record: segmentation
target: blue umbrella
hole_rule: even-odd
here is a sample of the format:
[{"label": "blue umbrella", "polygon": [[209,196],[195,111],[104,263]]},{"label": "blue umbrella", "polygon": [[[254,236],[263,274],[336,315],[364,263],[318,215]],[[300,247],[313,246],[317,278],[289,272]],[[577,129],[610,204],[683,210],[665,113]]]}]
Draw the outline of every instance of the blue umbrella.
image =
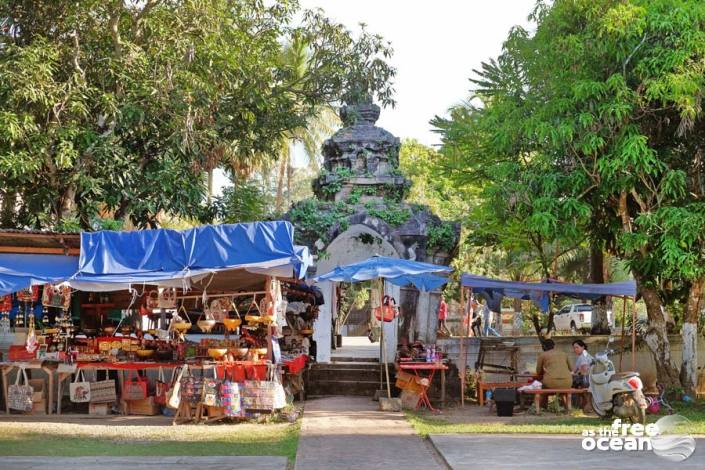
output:
[{"label": "blue umbrella", "polygon": [[[400,285],[414,284],[418,287],[437,287],[443,283],[438,284],[442,278],[438,276],[429,277],[430,273],[449,273],[453,270],[450,267],[414,261],[380,256],[376,255],[364,261],[336,268],[330,272],[316,277],[314,281],[357,282],[381,278],[387,279],[391,282]],[[393,281],[399,279],[398,283]]]}]

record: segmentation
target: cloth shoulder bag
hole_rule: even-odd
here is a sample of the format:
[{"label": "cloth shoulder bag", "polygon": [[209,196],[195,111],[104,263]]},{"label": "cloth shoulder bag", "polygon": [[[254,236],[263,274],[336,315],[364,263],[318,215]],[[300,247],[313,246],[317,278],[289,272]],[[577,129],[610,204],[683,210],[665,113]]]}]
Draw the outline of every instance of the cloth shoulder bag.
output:
[{"label": "cloth shoulder bag", "polygon": [[128,376],[123,385],[122,395],[122,399],[127,401],[142,400],[148,397],[147,396],[148,380],[144,377],[138,375],[132,379],[132,374],[128,372]]},{"label": "cloth shoulder bag", "polygon": [[[26,372],[24,368],[20,368],[16,378],[15,383],[8,387],[8,405],[10,409],[22,411],[31,411],[32,407],[33,387],[29,385],[29,383]],[[20,384],[20,379],[23,378],[23,384]]]},{"label": "cloth shoulder bag", "polygon": [[217,378],[216,368],[213,368],[213,378],[204,378],[203,385],[203,403],[208,406],[218,406],[218,391],[220,382]]},{"label": "cloth shoulder bag", "polygon": [[75,403],[81,403],[90,402],[91,396],[91,388],[90,383],[86,381],[83,370],[79,370],[75,375],[74,381],[70,383],[70,389],[69,387],[70,396],[70,400]]},{"label": "cloth shoulder bag", "polygon": [[167,395],[170,384],[165,381],[164,373],[162,367],[159,367],[157,379],[155,383],[155,388],[154,403],[161,405],[166,405],[167,399]]},{"label": "cloth shoulder bag", "polygon": [[105,380],[99,381],[97,377],[98,372],[96,371],[96,382],[90,382],[90,403],[108,403],[115,402],[117,398],[116,387],[115,380],[109,379],[109,373],[106,369],[105,374]]},{"label": "cloth shoulder bag", "polygon": [[374,308],[374,312],[375,318],[379,321],[390,322],[394,320],[398,315],[398,308],[396,302],[394,298],[387,295],[386,294],[383,298],[381,306]]}]

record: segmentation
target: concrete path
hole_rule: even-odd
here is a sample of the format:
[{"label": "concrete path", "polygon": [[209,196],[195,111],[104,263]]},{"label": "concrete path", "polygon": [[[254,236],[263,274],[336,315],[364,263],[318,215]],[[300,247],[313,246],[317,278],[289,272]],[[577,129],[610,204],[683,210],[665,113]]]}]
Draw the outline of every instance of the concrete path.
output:
[{"label": "concrete path", "polygon": [[92,470],[98,468],[102,470],[148,470],[207,468],[211,470],[229,470],[237,468],[243,468],[255,470],[287,470],[287,457],[255,456],[190,457],[183,456],[177,457],[108,457],[99,456],[95,457],[0,457],[0,467],[4,470],[40,470],[55,469]]},{"label": "concrete path", "polygon": [[343,339],[343,347],[331,351],[331,357],[334,358],[363,358],[378,359],[380,354],[380,343],[371,343],[366,336],[345,336]]},{"label": "concrete path", "polygon": [[484,435],[462,434],[438,434],[430,436],[431,441],[450,467],[455,470],[476,469],[491,469],[544,470],[548,468],[567,468],[615,470],[621,468],[637,468],[641,470],[662,470],[666,468],[672,468],[680,470],[703,469],[705,464],[705,439],[696,439],[696,452],[683,462],[673,463],[648,451],[638,452],[584,451],[581,446],[581,438],[570,436]]},{"label": "concrete path", "polygon": [[412,428],[401,413],[379,412],[377,403],[366,397],[329,397],[307,401],[305,405],[295,469],[299,470],[390,469],[422,469],[426,470],[446,468],[429,443],[415,434]]}]

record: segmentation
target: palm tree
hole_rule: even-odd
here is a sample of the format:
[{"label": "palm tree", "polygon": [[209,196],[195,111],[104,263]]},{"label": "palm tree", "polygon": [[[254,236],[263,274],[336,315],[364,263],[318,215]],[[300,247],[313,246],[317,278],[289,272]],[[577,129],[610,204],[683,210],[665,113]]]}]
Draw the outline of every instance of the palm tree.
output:
[{"label": "palm tree", "polygon": [[[318,151],[326,137],[332,134],[339,122],[337,115],[333,107],[329,105],[323,105],[316,108],[312,118],[308,119],[305,125],[282,134],[279,147],[280,151],[278,157],[278,174],[275,207],[277,212],[281,213],[284,208],[284,188],[286,184],[287,193],[290,198],[291,190],[291,177],[293,172],[292,159],[293,149],[296,143],[300,143],[307,158],[309,167],[318,172],[320,166],[317,159]],[[309,58],[306,41],[299,36],[295,36],[291,43],[286,46],[282,54],[282,63],[292,71],[292,80],[294,84],[306,75],[309,65]]]}]

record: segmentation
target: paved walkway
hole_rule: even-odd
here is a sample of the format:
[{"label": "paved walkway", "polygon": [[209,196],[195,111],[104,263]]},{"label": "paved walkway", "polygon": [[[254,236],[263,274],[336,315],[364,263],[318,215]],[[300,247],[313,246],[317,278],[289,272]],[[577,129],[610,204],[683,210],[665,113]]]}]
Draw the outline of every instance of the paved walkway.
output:
[{"label": "paved walkway", "polygon": [[229,470],[239,468],[243,468],[255,470],[287,470],[287,457],[255,456],[190,457],[109,457],[99,456],[97,457],[0,457],[0,467],[4,470],[40,470],[55,469],[92,470],[98,468],[102,470],[147,470],[178,469],[207,468],[211,470]]},{"label": "paved walkway", "polygon": [[415,434],[412,428],[401,413],[382,412],[378,411],[378,404],[365,397],[330,397],[306,401],[295,469],[300,470],[387,469],[420,469],[429,470],[446,468],[429,443]]},{"label": "paved walkway", "polygon": [[705,456],[705,439],[696,439],[696,451],[686,461],[673,463],[648,451],[639,452],[586,451],[581,448],[581,437],[571,436],[483,435],[459,434],[438,434],[430,436],[431,441],[451,468],[455,470],[488,469],[543,470],[549,468],[567,468],[612,470],[622,468],[637,468],[641,470],[662,470],[668,468],[680,470],[692,470],[704,468]]},{"label": "paved walkway", "polygon": [[331,356],[334,358],[339,357],[352,358],[371,358],[378,359],[380,352],[380,343],[371,343],[366,336],[345,336],[343,339],[342,347],[331,351]]}]

